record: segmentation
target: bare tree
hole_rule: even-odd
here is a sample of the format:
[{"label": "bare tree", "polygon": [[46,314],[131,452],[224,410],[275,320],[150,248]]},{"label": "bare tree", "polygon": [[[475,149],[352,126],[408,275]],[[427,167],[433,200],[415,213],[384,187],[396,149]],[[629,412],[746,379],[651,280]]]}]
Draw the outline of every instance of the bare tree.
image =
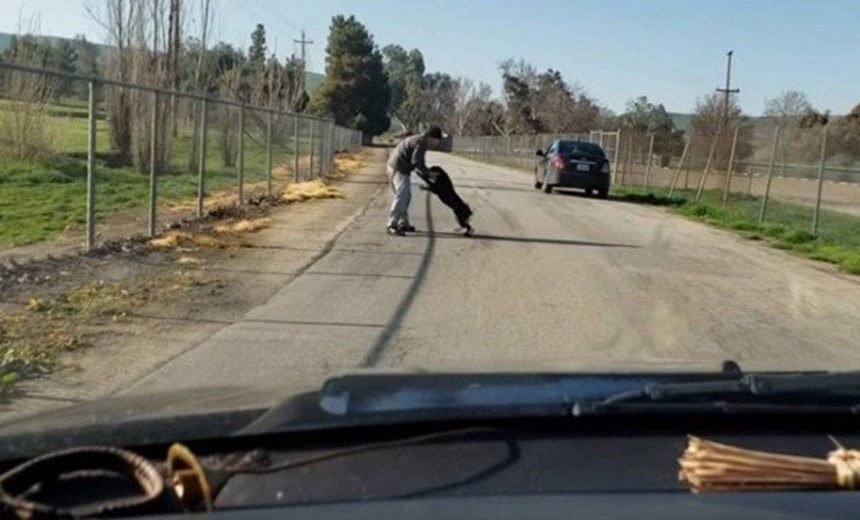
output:
[{"label": "bare tree", "polygon": [[[137,4],[135,11],[136,17],[133,25],[135,36],[133,56],[133,82],[161,88],[169,86],[168,72],[169,62],[169,41],[171,36],[168,30],[169,22],[168,0],[134,0]],[[153,102],[152,94],[135,89],[132,93],[134,111],[135,163],[141,172],[149,171],[151,157],[152,137],[152,111],[156,108]],[[162,96],[159,101],[155,149],[156,170],[164,170],[168,161],[168,152],[166,134],[172,112],[165,109],[171,105]]]},{"label": "bare tree", "polygon": [[[211,0],[200,0],[199,6],[201,15],[200,30],[200,42],[195,67],[193,84],[190,89],[196,92],[205,91],[204,78],[204,70],[210,66],[208,62],[208,42],[210,27],[213,22],[214,13],[211,7]],[[191,117],[193,124],[193,130],[187,165],[189,171],[195,171],[198,167],[198,141],[197,137],[200,132],[200,121],[199,112],[201,104],[200,101],[190,104],[192,112]]]},{"label": "bare tree", "polygon": [[[237,150],[237,111],[234,107],[225,104],[221,107],[219,124],[220,132],[220,144],[219,149],[224,167],[232,167],[236,164]],[[238,94],[242,78],[242,73],[241,68],[236,67],[221,75],[219,79],[219,96],[223,99],[235,99]]]},{"label": "bare tree", "polygon": [[770,98],[765,100],[765,109],[763,115],[767,117],[774,117],[783,119],[788,118],[799,118],[813,109],[804,92],[796,91],[785,91],[775,98]]},{"label": "bare tree", "polygon": [[609,131],[612,130],[617,130],[620,125],[619,116],[614,111],[607,107],[603,106],[598,108],[597,126],[599,130]]},{"label": "bare tree", "polygon": [[[0,110],[0,156],[17,160],[32,160],[52,154],[54,150],[54,136],[50,130],[47,114],[48,105],[57,83],[48,77],[27,72],[7,71],[0,76],[0,88],[6,101]],[[38,41],[31,35],[38,32],[38,21],[34,18],[30,23],[28,33],[16,39],[15,45],[6,51],[6,58],[13,62],[35,64],[40,60],[43,54]],[[19,19],[18,26],[20,35],[22,24]]]},{"label": "bare tree", "polygon": [[[105,0],[101,7],[89,1],[85,5],[89,15],[107,31],[107,44],[113,48],[106,60],[104,74],[106,78],[127,82],[131,80],[133,68],[134,33],[133,26],[136,19],[136,11],[137,3],[133,0]],[[112,150],[116,154],[118,162],[123,165],[130,165],[132,161],[132,104],[129,91],[125,87],[107,87],[106,101],[108,113],[109,133]]]},{"label": "bare tree", "polygon": [[[182,28],[181,24],[182,14],[182,0],[170,0],[170,5],[169,28],[170,36],[168,52],[168,73],[171,79],[171,84],[172,90],[177,91],[180,89],[181,76],[179,68],[179,58],[181,50],[181,42]],[[173,96],[171,100],[171,112],[173,121],[172,130],[174,139],[178,137],[178,119],[179,98]]]},{"label": "bare tree", "polygon": [[[727,125],[723,125],[725,99],[720,93],[712,93],[700,99],[697,103],[692,123],[693,140],[690,152],[691,156],[705,157],[710,154],[711,146],[715,143],[712,168],[719,170],[725,170],[728,164],[732,141],[732,131],[742,120],[742,111],[734,98],[730,98]],[[736,158],[740,160],[750,155],[752,147],[750,141],[749,126],[739,136],[739,140],[736,152]]]},{"label": "bare tree", "polygon": [[787,163],[797,160],[804,161],[812,161],[819,155],[819,133],[811,133],[806,130],[821,123],[817,116],[826,117],[822,114],[818,114],[814,109],[803,92],[795,91],[785,91],[775,98],[765,100],[765,109],[763,115],[773,119],[777,125],[782,126],[781,143],[779,148],[780,170],[782,177],[786,175]]},{"label": "bare tree", "polygon": [[470,132],[470,130],[476,126],[481,126],[475,124],[482,114],[482,110],[488,105],[492,97],[492,88],[487,84],[482,82],[477,85],[471,79],[464,77],[457,78],[457,84],[455,106],[453,120],[453,131],[458,135],[464,135]]}]

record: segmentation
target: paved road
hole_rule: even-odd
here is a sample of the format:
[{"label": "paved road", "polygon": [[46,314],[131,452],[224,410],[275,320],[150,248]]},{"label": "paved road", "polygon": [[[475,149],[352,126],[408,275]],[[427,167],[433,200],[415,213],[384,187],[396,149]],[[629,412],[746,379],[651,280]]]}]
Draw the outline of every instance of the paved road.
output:
[{"label": "paved road", "polygon": [[447,167],[463,195],[476,211],[477,236],[468,239],[453,233],[455,221],[449,210],[420,190],[413,191],[412,222],[423,231],[406,237],[388,237],[383,230],[390,195],[386,190],[334,241],[329,252],[292,280],[263,305],[135,384],[131,392],[220,384],[276,384],[296,375],[306,376],[357,367],[376,368],[401,367],[457,369],[552,369],[599,368],[708,369],[731,357],[751,369],[860,368],[860,284],[827,268],[648,207],[560,194],[546,195],[532,189],[528,174],[434,153],[430,161]]}]

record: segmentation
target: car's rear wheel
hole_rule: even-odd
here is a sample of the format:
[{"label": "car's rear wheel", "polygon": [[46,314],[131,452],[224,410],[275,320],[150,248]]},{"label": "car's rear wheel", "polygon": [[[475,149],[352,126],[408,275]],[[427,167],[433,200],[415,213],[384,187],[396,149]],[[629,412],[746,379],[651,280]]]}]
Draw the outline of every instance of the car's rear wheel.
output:
[{"label": "car's rear wheel", "polygon": [[586,188],[585,191],[585,195],[588,197],[593,197],[594,195],[594,189],[592,188]]},{"label": "car's rear wheel", "polygon": [[598,192],[598,197],[601,199],[607,199],[608,197],[608,189],[604,188],[605,189],[599,189]]}]

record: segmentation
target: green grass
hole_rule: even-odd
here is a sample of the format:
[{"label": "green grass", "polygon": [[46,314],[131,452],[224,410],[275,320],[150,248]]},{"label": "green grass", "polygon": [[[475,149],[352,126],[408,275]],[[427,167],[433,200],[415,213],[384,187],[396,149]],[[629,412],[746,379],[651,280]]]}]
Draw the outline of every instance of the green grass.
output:
[{"label": "green grass", "polygon": [[[23,245],[53,239],[66,231],[83,229],[86,219],[86,172],[85,159],[88,142],[87,107],[76,99],[46,106],[46,111],[56,156],[31,163],[0,161],[0,247]],[[101,113],[96,120],[98,165],[96,179],[96,217],[102,218],[121,210],[145,208],[148,202],[149,176],[130,168],[111,168],[103,161],[108,159],[111,149],[107,123]],[[197,196],[198,173],[188,169],[188,159],[192,149],[192,127],[180,126],[177,137],[169,139],[169,159],[166,171],[159,171],[159,201],[164,202],[191,201]],[[207,193],[235,188],[238,184],[236,166],[225,166],[221,151],[221,133],[214,124],[207,134],[206,172],[205,183]],[[255,137],[245,134],[244,177],[246,185],[266,181],[267,154],[263,136],[249,127],[248,132],[254,131]],[[286,143],[276,143],[273,150],[273,165],[293,164],[294,144],[291,139]],[[301,153],[306,154],[310,144],[308,137],[300,140]],[[10,102],[0,99],[0,112]]]},{"label": "green grass", "polygon": [[[71,158],[49,160],[41,164],[0,164],[0,247],[23,245],[52,239],[69,230],[82,229],[86,221],[86,167],[83,161]],[[96,169],[96,218],[101,219],[120,210],[143,208],[148,204],[149,177],[130,168],[101,168]],[[159,199],[163,202],[174,202],[196,198],[197,192],[197,174],[180,172],[159,174]],[[206,189],[208,193],[237,186],[236,169],[222,166],[216,150],[207,153]],[[246,153],[246,183],[265,180],[265,153]]]},{"label": "green grass", "polygon": [[668,206],[676,213],[722,229],[732,230],[750,239],[765,241],[774,247],[795,253],[813,259],[836,264],[843,272],[860,275],[860,217],[825,210],[821,211],[819,218],[819,233],[817,237],[812,234],[813,209],[807,206],[775,200],[769,200],[765,222],[758,224],[761,201],[760,197],[731,194],[726,206],[722,207],[722,191],[705,191],[699,202],[695,202],[695,193],[691,191],[677,191],[671,199],[660,193],[646,193],[642,187],[617,186],[613,190],[613,198],[621,201]]}]

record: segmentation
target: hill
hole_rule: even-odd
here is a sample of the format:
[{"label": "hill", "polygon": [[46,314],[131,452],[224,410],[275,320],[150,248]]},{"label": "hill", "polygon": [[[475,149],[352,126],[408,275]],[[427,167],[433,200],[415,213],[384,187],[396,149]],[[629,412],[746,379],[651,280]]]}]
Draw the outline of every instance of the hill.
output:
[{"label": "hill", "polygon": [[[306,74],[306,87],[309,95],[312,95],[315,90],[322,84],[325,77],[324,74],[308,71]],[[11,33],[0,32],[0,54],[11,44],[12,39],[15,35]],[[40,36],[39,38],[54,44],[62,40],[73,41],[73,39],[50,36]],[[95,43],[98,54],[102,54],[111,49],[105,45]]]}]

